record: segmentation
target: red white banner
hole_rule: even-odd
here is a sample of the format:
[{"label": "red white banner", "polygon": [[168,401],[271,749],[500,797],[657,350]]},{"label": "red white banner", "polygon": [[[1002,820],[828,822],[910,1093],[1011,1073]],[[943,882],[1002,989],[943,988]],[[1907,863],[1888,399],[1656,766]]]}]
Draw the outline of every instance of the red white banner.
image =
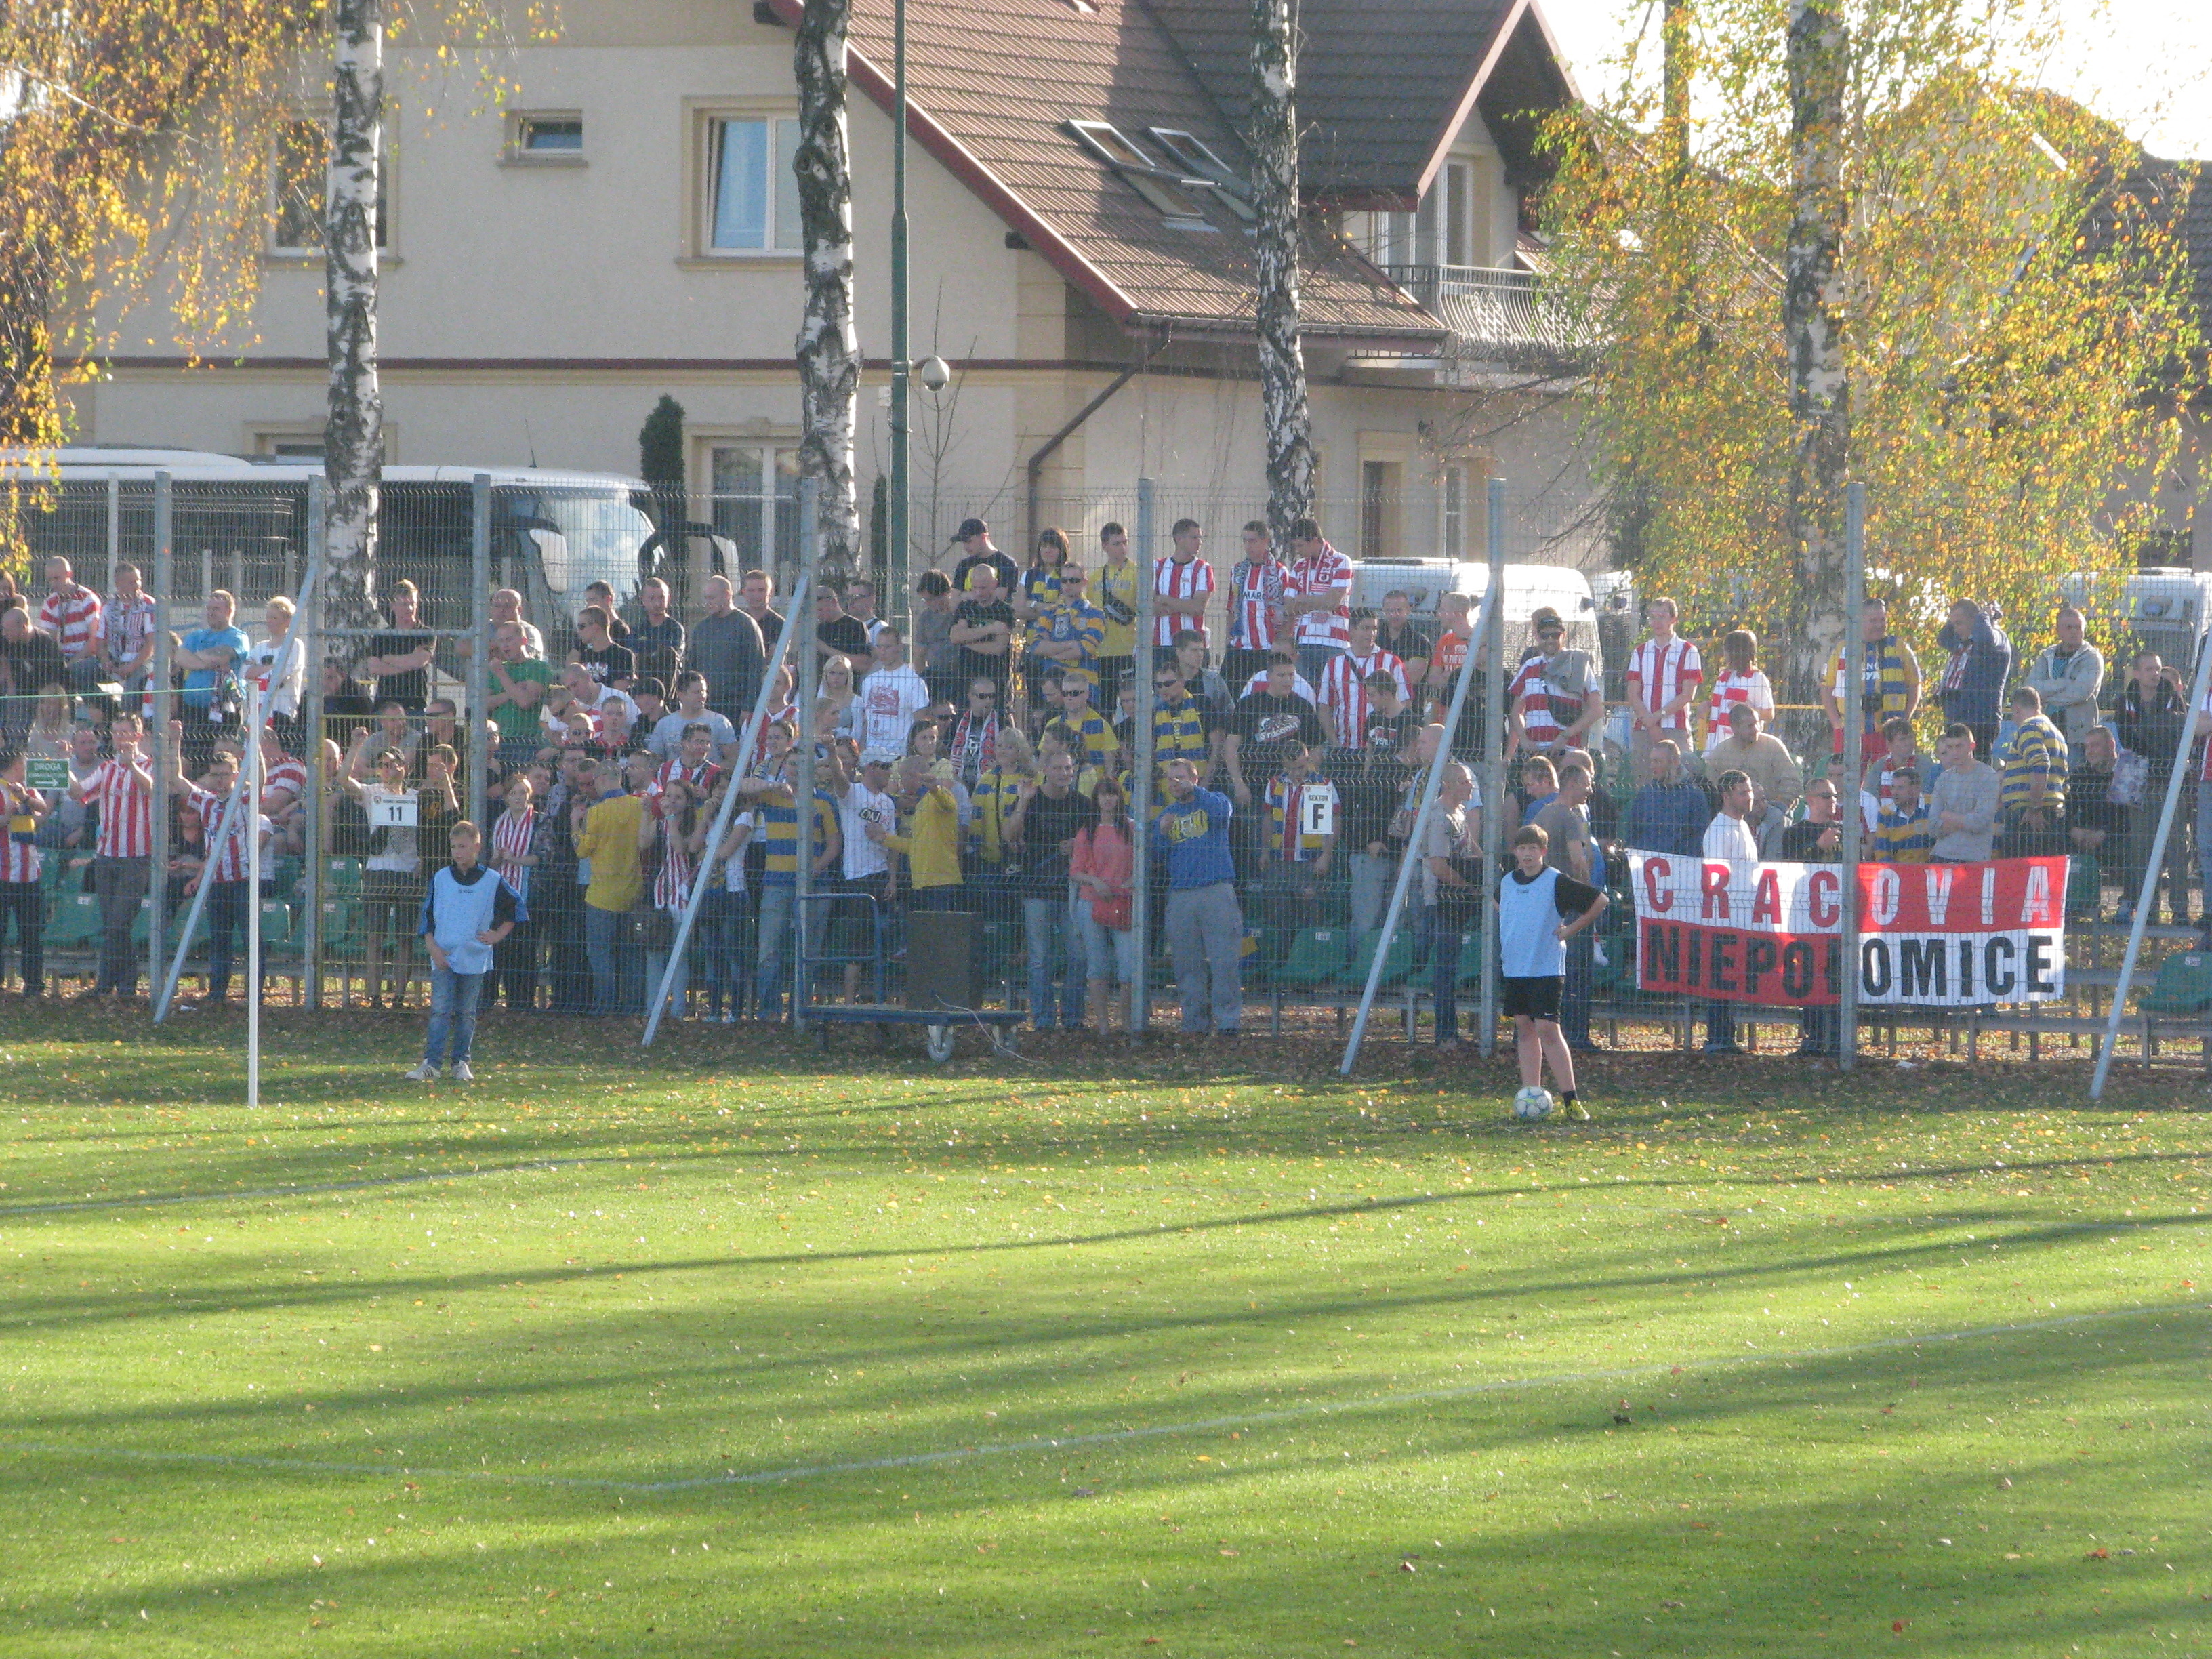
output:
[{"label": "red white banner", "polygon": [[[1950,1006],[2057,1000],[2064,994],[2066,859],[2051,857],[1965,864],[1860,865],[1860,1002]],[[1632,851],[1640,988],[1723,1000],[1814,1006],[1834,1005],[1841,996],[1843,871],[1835,865],[1735,863]]]}]

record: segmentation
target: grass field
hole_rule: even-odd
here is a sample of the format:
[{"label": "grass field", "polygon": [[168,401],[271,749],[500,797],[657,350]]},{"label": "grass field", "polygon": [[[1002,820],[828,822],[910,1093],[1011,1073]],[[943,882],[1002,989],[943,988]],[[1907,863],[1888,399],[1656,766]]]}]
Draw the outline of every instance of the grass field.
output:
[{"label": "grass field", "polygon": [[954,1066],[680,1031],[647,1064],[599,1032],[486,1025],[477,1087],[400,1084],[415,1033],[364,1018],[276,1022],[265,1108],[243,1109],[232,1025],[149,1036],[140,1015],[66,1043],[11,1012],[0,1024],[9,1097],[0,1146],[0,1654],[73,1655],[1623,1655],[2212,1656],[2206,1124],[2201,1083],[2125,1080],[2093,1110],[2075,1066],[1874,1068],[1853,1083],[1780,1063],[1714,1069],[1664,1056],[1604,1063],[1593,1126],[1522,1128],[1505,1121],[1502,1070],[1392,1077],[1394,1048],[1354,1085],[1268,1047]]}]

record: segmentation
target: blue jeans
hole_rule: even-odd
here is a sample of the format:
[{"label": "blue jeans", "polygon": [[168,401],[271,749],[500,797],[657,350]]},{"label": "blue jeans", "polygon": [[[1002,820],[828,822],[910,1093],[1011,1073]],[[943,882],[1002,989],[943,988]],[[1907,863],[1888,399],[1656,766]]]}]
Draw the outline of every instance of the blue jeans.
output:
[{"label": "blue jeans", "polygon": [[[251,884],[243,879],[234,882],[215,882],[210,888],[204,918],[209,932],[209,994],[218,1001],[227,996],[235,954],[241,950],[248,930],[249,908],[253,901]],[[261,994],[260,975],[255,975],[254,995]]]},{"label": "blue jeans", "polygon": [[1563,1036],[1571,1047],[1580,1048],[1591,1042],[1589,1023],[1595,972],[1595,940],[1592,929],[1584,928],[1567,942],[1565,981],[1562,991],[1560,1025]]},{"label": "blue jeans", "polygon": [[695,941],[703,969],[708,1012],[742,1013],[745,970],[744,954],[746,896],[718,885],[710,889],[703,899],[695,930]]},{"label": "blue jeans", "polygon": [[[2212,915],[2212,782],[2199,782],[2197,795],[2197,854],[2200,873],[2200,915]],[[2185,918],[2185,894],[2169,892],[2170,901],[2177,924]],[[2168,834],[2170,841],[2180,836],[2184,827],[2178,821]],[[2155,816],[2151,820],[2154,834]],[[2169,860],[2168,869],[2172,867],[2172,860]]]},{"label": "blue jeans", "polygon": [[1087,975],[1090,979],[1115,981],[1126,988],[1135,984],[1138,975],[1134,928],[1107,928],[1092,919],[1091,902],[1085,897],[1074,900],[1076,927],[1083,944]]},{"label": "blue jeans", "polygon": [[1399,865],[1394,858],[1356,851],[1350,857],[1350,898],[1352,926],[1356,933],[1369,933],[1380,930],[1386,917],[1390,890]]},{"label": "blue jeans", "polygon": [[1239,1031],[1243,1008],[1241,975],[1243,921],[1233,884],[1225,881],[1200,888],[1172,890],[1168,896],[1165,924],[1182,1007],[1182,1030],[1194,1033]]},{"label": "blue jeans", "polygon": [[623,1005],[623,982],[632,954],[629,912],[607,910],[586,903],[584,908],[586,951],[590,968],[592,989],[592,1014],[600,1016],[619,1013]]},{"label": "blue jeans", "polygon": [[793,884],[763,885],[759,891],[757,963],[758,1012],[763,1020],[781,1018],[785,994],[791,989],[792,965],[790,955],[796,895]]},{"label": "blue jeans", "polygon": [[1084,948],[1074,925],[1072,900],[1066,896],[1044,897],[1026,896],[1022,898],[1025,945],[1029,963],[1029,1000],[1032,1024],[1038,1030],[1050,1030],[1054,1023],[1054,981],[1058,981],[1060,1023],[1068,1029],[1078,1029],[1083,1023],[1085,994]]},{"label": "blue jeans", "polygon": [[432,967],[431,1001],[424,1055],[425,1062],[433,1066],[444,1064],[450,1034],[452,1062],[458,1064],[470,1058],[480,995],[486,974],[459,974],[447,967]]},{"label": "blue jeans", "polygon": [[1456,1006],[1456,989],[1467,939],[1456,918],[1447,921],[1439,906],[1430,906],[1425,912],[1435,1011],[1435,1037],[1438,1044],[1458,1041],[1459,1032]]},{"label": "blue jeans", "polygon": [[1706,1004],[1707,1034],[1705,1045],[1708,1048],[1735,1048],[1737,1041],[1733,1003],[1715,1000]]}]

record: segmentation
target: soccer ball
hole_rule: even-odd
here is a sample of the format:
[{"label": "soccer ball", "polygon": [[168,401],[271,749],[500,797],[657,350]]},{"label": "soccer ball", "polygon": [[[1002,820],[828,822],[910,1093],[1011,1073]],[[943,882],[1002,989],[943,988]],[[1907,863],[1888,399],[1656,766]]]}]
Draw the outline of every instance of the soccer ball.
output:
[{"label": "soccer ball", "polygon": [[1520,1090],[1512,1101],[1512,1111],[1516,1117],[1525,1121],[1540,1121],[1550,1115],[1554,1105],[1553,1097],[1548,1091],[1539,1085],[1529,1085]]}]

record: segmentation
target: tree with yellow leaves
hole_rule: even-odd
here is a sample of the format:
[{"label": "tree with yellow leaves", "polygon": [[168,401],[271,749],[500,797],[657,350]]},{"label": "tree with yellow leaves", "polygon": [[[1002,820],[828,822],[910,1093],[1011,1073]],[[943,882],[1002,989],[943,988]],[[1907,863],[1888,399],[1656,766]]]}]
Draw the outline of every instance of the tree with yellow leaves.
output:
[{"label": "tree with yellow leaves", "polygon": [[1870,587],[1899,601],[1897,622],[1933,631],[1944,597],[1967,595],[2039,617],[2072,571],[2112,579],[2133,557],[2152,511],[2122,488],[2172,456],[2197,337],[2188,294],[2177,179],[2089,111],[2019,83],[2010,68],[2056,49],[2057,8],[2048,0],[1670,0],[1661,103],[1633,80],[1620,97],[1554,125],[1559,170],[1546,202],[1558,297],[1605,346],[1592,366],[1588,437],[1613,501],[1617,546],[1650,590],[1681,594],[1701,631],[1745,623],[1780,642],[1792,702],[1808,702],[1843,635],[1842,484],[1868,484]]}]

